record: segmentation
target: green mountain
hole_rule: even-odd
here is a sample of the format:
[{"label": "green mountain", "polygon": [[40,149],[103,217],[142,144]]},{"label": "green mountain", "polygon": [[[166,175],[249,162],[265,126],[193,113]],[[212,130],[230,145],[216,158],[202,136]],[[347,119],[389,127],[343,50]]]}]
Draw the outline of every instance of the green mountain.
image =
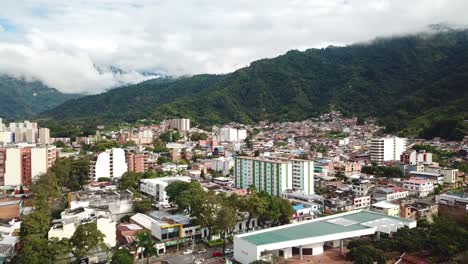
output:
[{"label": "green mountain", "polygon": [[200,75],[172,80],[147,81],[134,86],[119,88],[99,95],[89,96],[68,102],[44,113],[44,117],[90,123],[104,123],[183,116],[191,118],[201,125],[235,121],[247,123],[262,120],[301,120],[329,110],[331,106],[347,115],[353,115],[363,118],[376,116],[389,132],[402,131],[403,133],[428,137],[437,136],[452,139],[458,139],[466,134],[468,113],[468,31],[452,31],[373,40],[372,42],[342,47],[331,47],[320,49],[310,49],[303,52],[293,50],[276,58],[254,61],[250,66],[225,75]]},{"label": "green mountain", "polygon": [[48,87],[37,81],[31,82],[10,77],[4,75],[0,75],[0,117],[11,119],[29,118],[39,113],[59,105],[70,99],[79,97],[79,95],[73,94],[63,94],[55,89]]}]

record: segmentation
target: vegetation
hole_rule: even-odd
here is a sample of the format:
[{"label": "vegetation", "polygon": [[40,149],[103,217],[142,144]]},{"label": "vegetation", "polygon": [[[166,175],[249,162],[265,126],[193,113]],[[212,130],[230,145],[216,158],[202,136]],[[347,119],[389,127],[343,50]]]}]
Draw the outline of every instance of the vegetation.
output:
[{"label": "vegetation", "polygon": [[353,115],[364,121],[368,117],[377,117],[380,123],[386,126],[387,132],[401,131],[408,134],[429,138],[438,136],[449,139],[458,139],[467,134],[466,123],[462,121],[468,118],[468,95],[466,85],[468,78],[468,31],[454,31],[379,39],[369,43],[319,49],[310,49],[303,52],[294,50],[276,58],[254,61],[250,66],[225,75],[200,75],[164,81],[150,81],[71,101],[43,114],[44,117],[52,117],[58,120],[73,120],[83,125],[92,123],[133,122],[143,118],[157,120],[167,117],[189,117],[197,124],[227,123],[233,121],[247,123],[263,120],[298,120],[308,118],[329,110],[331,106],[347,115]]},{"label": "vegetation", "polygon": [[12,119],[27,118],[46,110],[50,109],[63,103],[67,100],[80,97],[80,95],[74,94],[63,94],[55,89],[46,86],[39,82],[35,81],[31,82],[2,75],[0,75],[0,112],[2,117]]},{"label": "vegetation", "polygon": [[250,196],[240,197],[234,194],[228,197],[223,194],[215,194],[213,191],[205,192],[198,182],[188,182],[176,181],[169,184],[166,188],[166,192],[169,197],[169,201],[177,204],[180,211],[186,212],[197,219],[199,224],[208,228],[210,237],[214,234],[221,233],[224,240],[241,218],[248,217],[248,223],[247,229],[251,229],[251,219],[257,218],[260,225],[264,226],[268,224],[274,226],[290,223],[290,220],[294,212],[290,203],[286,200],[275,196],[271,196],[264,191],[258,192],[251,188]]},{"label": "vegetation", "polygon": [[76,256],[82,256],[92,247],[101,245],[102,239],[102,234],[93,226],[89,224],[77,229],[72,239],[53,239],[49,240],[47,236],[50,226],[50,221],[54,212],[60,213],[64,208],[63,199],[61,191],[63,185],[73,190],[81,187],[80,179],[84,179],[83,174],[87,176],[87,170],[86,159],[59,159],[52,168],[50,172],[37,178],[30,187],[31,191],[35,194],[33,202],[35,210],[24,217],[20,231],[20,241],[21,247],[18,256],[20,263],[36,263],[40,264],[49,263],[53,263],[67,258],[67,254],[72,253]]},{"label": "vegetation", "polygon": [[156,242],[152,240],[151,235],[145,232],[141,232],[137,234],[135,243],[137,247],[137,248],[141,248],[142,252],[142,254],[141,255],[143,259],[148,258],[146,263],[149,263],[149,257],[157,254],[157,250],[154,246]]},{"label": "vegetation", "polygon": [[364,166],[360,169],[362,173],[374,175],[379,177],[394,178],[400,178],[404,176],[402,170],[397,167],[385,166],[378,166],[375,164],[373,164],[369,166]]},{"label": "vegetation", "polygon": [[418,227],[413,229],[403,228],[399,229],[392,237],[383,237],[375,243],[375,247],[385,252],[392,252],[397,251],[402,253],[405,252],[413,253],[420,252],[428,252],[434,257],[434,263],[441,263],[452,259],[466,251],[468,247],[468,222],[459,224],[450,219],[443,217],[436,217],[433,223],[429,223],[425,220],[418,222]]},{"label": "vegetation", "polygon": [[133,203],[133,209],[135,213],[141,213],[145,214],[151,211],[152,209],[152,204],[151,199],[144,199],[142,200],[135,200]]},{"label": "vegetation", "polygon": [[134,263],[134,259],[133,255],[131,255],[129,251],[125,249],[118,249],[113,255],[110,263],[113,264],[132,264]]},{"label": "vegetation", "polygon": [[373,264],[377,262],[379,264],[386,264],[386,257],[383,251],[374,247],[369,241],[355,240],[357,241],[351,241],[348,246],[349,251],[346,257],[354,263],[357,264]]}]

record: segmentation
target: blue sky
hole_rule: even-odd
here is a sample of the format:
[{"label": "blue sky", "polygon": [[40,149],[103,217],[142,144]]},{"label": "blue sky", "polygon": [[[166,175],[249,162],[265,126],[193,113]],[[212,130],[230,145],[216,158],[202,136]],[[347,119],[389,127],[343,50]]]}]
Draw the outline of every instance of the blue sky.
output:
[{"label": "blue sky", "polygon": [[[468,1],[464,0],[273,0],[74,0],[2,0],[0,4],[0,73],[33,80],[39,80],[50,86],[65,92],[78,92],[97,93],[119,85],[139,82],[151,77],[139,72],[162,71],[170,75],[188,75],[200,73],[226,73],[247,65],[254,60],[277,56],[291,49],[315,48],[330,45],[343,45],[371,40],[376,37],[400,35],[427,30],[428,24],[445,23],[458,27],[465,27],[468,23]],[[110,70],[111,66],[123,69],[126,73],[115,73]]]}]

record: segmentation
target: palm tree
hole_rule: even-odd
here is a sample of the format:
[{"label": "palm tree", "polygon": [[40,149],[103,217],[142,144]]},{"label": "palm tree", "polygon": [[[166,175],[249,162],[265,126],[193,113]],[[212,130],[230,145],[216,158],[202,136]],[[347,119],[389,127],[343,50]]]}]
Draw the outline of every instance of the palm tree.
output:
[{"label": "palm tree", "polygon": [[141,232],[137,234],[135,243],[138,249],[141,248],[142,250],[142,258],[144,259],[148,256],[147,263],[149,263],[149,257],[153,255],[158,254],[157,250],[154,246],[156,242],[152,240],[151,235],[145,232]]}]

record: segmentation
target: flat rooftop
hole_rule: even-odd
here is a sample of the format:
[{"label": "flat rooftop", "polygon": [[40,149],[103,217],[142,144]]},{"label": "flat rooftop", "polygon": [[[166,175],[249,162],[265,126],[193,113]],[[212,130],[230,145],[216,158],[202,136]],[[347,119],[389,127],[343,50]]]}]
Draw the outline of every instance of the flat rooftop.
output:
[{"label": "flat rooftop", "polygon": [[250,235],[249,234],[241,236],[242,239],[256,245],[263,245],[301,239],[324,236],[360,230],[371,229],[380,225],[407,225],[413,221],[369,211],[355,211],[355,212],[339,214],[335,216],[321,218],[283,226],[277,228],[273,228],[256,232]]}]

